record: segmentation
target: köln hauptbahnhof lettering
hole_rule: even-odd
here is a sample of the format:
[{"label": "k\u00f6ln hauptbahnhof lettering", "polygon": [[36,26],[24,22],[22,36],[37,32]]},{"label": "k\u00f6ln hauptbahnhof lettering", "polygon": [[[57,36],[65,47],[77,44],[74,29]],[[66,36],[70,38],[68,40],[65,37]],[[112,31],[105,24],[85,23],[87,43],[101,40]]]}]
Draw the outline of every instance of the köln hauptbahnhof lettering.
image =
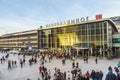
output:
[{"label": "k\u00f6ln hauptbahnhof lettering", "polygon": [[73,21],[70,24],[70,21],[68,22],[69,24],[68,24],[64,22],[66,24],[58,23],[54,24],[56,25],[47,25],[47,27],[45,28],[32,30],[7,34],[0,36],[0,47],[1,49],[8,48],[17,49],[26,48],[28,47],[34,49],[41,49],[48,48],[54,50],[59,49],[70,50],[68,51],[72,50],[72,48],[76,49],[77,53],[83,52],[84,53],[90,55],[94,54],[98,52],[103,55],[115,55],[119,53],[120,43],[120,36],[119,32],[120,24],[120,16],[107,18],[100,18],[99,20],[99,16],[95,19],[97,20],[88,20],[88,18],[76,19],[77,22]]}]

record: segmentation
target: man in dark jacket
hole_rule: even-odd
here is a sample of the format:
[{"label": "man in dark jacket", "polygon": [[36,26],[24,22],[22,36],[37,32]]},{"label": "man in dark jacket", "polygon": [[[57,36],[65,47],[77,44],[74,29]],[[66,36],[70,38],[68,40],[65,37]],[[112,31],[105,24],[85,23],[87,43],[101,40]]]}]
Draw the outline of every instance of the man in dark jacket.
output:
[{"label": "man in dark jacket", "polygon": [[112,72],[112,68],[113,67],[109,66],[108,71],[109,71],[106,76],[105,80],[118,80],[116,75]]}]

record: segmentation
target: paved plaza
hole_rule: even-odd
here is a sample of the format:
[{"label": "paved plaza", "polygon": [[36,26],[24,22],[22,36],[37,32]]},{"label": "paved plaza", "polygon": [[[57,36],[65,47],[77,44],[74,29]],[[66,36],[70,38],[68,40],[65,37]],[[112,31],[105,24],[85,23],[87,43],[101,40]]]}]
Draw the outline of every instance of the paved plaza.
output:
[{"label": "paved plaza", "polygon": [[[32,65],[33,66],[29,66],[28,60],[32,57],[30,56],[26,56],[26,60],[27,60],[24,66],[23,67],[22,69],[20,66],[18,56],[17,54],[13,55],[14,54],[10,54],[10,57],[7,59],[12,60],[17,60],[17,67],[13,68],[10,70],[8,70],[8,66],[7,62],[0,64],[0,80],[27,80],[29,78],[31,80],[38,80],[36,79],[41,78],[41,75],[39,73],[39,69],[38,69],[40,65],[40,62],[39,58],[37,63]],[[95,57],[91,57],[88,59],[88,63],[84,63],[83,59],[76,59],[75,62],[79,62],[79,66],[81,69],[84,75],[87,71],[91,72],[92,69],[100,71],[101,70],[103,71],[104,75],[103,80],[105,79],[105,75],[107,74],[108,70],[108,66],[112,66],[112,68],[115,67],[120,59],[107,60],[106,58],[100,59],[98,59],[98,64],[95,63]],[[66,60],[66,64],[64,65],[62,65],[61,59],[57,59],[55,58],[50,62],[46,62],[45,64],[45,68],[46,67],[51,70],[51,75],[52,79],[50,80],[53,80],[54,72],[54,68],[56,67],[62,70],[60,71],[62,72],[66,71],[71,71],[72,67],[71,60]],[[0,58],[4,55],[5,55],[7,54],[0,53]],[[20,59],[21,58],[24,56],[20,55]],[[48,59],[46,60],[48,61]]]}]

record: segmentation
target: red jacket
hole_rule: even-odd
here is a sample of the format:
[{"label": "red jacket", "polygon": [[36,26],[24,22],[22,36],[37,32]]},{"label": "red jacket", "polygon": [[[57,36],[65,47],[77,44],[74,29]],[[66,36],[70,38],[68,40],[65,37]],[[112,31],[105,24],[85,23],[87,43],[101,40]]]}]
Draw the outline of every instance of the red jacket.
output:
[{"label": "red jacket", "polygon": [[40,71],[44,70],[43,69],[40,65],[39,70]]}]

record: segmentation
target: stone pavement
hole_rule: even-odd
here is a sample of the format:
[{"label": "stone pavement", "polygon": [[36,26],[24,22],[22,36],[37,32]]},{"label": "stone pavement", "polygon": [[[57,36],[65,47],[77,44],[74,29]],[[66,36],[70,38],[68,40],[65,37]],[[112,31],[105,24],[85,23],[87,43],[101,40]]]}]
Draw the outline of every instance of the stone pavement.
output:
[{"label": "stone pavement", "polygon": [[[10,54],[9,60],[17,60],[17,65],[18,65],[17,67],[10,70],[7,69],[7,62],[2,64],[0,64],[0,80],[27,80],[29,78],[31,80],[38,80],[36,79],[41,78],[41,74],[40,76],[39,71],[38,69],[40,64],[40,60],[38,60],[37,64],[35,64],[31,66],[29,66],[28,60],[32,57],[30,56],[26,56],[27,61],[25,65],[24,64],[23,68],[20,68],[18,56],[16,53],[16,55]],[[105,75],[107,74],[108,70],[108,66],[112,66],[113,69],[117,64],[119,60],[120,62],[120,59],[107,60],[106,58],[100,59],[98,59],[98,64],[95,63],[95,59],[94,57],[90,57],[88,60],[88,65],[87,63],[83,63],[85,62],[81,59],[76,59],[75,62],[79,62],[79,66],[81,69],[84,75],[86,72],[87,71],[91,72],[92,70],[92,69],[100,71],[101,70],[103,71],[104,75],[103,80],[105,79]],[[45,67],[46,67],[51,70],[51,74],[52,78],[51,80],[53,80],[54,70],[55,67],[59,68],[59,70],[60,68],[62,72],[67,71],[65,72],[70,71],[71,71],[72,67],[71,67],[72,65],[70,60],[66,60],[66,65],[62,65],[61,59],[56,59],[54,58],[51,62],[47,62],[45,63]],[[0,58],[4,55],[6,54],[0,53]],[[22,58],[22,55],[19,57]]]}]

